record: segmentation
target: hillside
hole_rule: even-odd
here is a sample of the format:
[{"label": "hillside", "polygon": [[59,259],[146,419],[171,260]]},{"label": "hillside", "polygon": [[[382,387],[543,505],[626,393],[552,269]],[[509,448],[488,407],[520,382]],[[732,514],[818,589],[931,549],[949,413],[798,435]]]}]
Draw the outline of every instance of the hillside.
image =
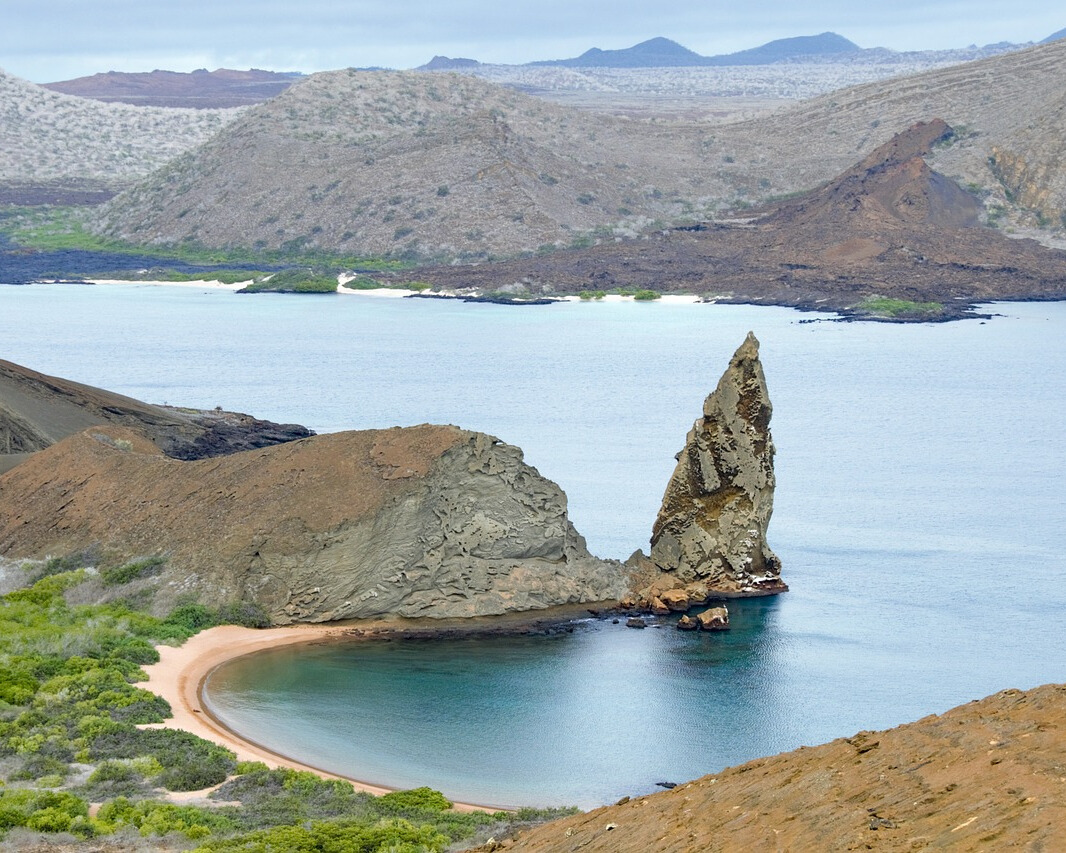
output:
[{"label": "hillside", "polygon": [[62,93],[107,102],[116,102],[142,106],[207,109],[229,108],[262,102],[278,94],[303,75],[296,73],[282,73],[252,69],[247,71],[227,69],[208,70],[201,69],[188,73],[161,70],[141,73],[132,73],[111,71],[74,79],[43,84],[43,88]]},{"label": "hillside", "polygon": [[786,305],[888,319],[947,319],[966,315],[973,303],[1005,299],[1066,297],[1066,253],[1045,248],[1030,240],[1011,239],[979,223],[984,208],[976,196],[928,166],[925,157],[952,138],[953,131],[940,119],[913,125],[819,188],[769,206],[746,218],[710,225],[664,231],[647,240],[602,245],[533,258],[468,267],[442,266],[403,273],[443,289],[494,291],[541,296],[587,290],[643,289],[697,293],[714,300]]},{"label": "hillside", "polygon": [[123,104],[108,104],[58,93],[0,71],[0,185],[28,188],[59,183],[68,189],[93,189],[112,192],[141,178],[178,155],[202,143],[237,116],[233,111],[139,108]]},{"label": "hillside", "polygon": [[[822,745],[749,762],[664,791],[549,824],[523,834],[506,848],[514,853],[581,851],[611,853],[701,853],[713,851],[893,851],[938,850],[965,851],[1066,849],[1066,685],[1048,685],[1025,692],[1010,690],[892,730],[860,733]],[[501,849],[487,844],[480,851]]]},{"label": "hillside", "polygon": [[1066,207],[1066,171],[1060,168],[1066,136],[1061,81],[1066,75],[1066,42],[1056,42],[963,65],[838,91],[760,119],[725,125],[633,121],[563,108],[469,77],[452,74],[340,71],[311,76],[268,103],[252,108],[202,148],[179,159],[103,209],[95,228],[101,233],[141,243],[196,242],[212,246],[304,247],[368,254],[471,259],[516,254],[636,234],[652,224],[715,216],[724,210],[815,187],[843,171],[906,126],[940,117],[957,130],[952,141],[932,153],[930,166],[982,195],[991,219],[1007,216],[1058,227]]}]

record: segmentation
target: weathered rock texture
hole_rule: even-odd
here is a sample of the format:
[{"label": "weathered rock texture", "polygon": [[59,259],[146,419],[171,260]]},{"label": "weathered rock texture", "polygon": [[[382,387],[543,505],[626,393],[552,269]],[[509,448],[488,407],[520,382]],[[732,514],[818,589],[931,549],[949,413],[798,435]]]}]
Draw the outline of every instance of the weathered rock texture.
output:
[{"label": "weathered rock texture", "polygon": [[[774,447],[769,428],[771,408],[755,336],[750,333],[734,355],[716,390],[705,399],[702,417],[696,421],[688,435],[653,528],[650,558],[657,568],[671,577],[678,588],[685,587],[688,600],[696,603],[709,597],[771,594],[787,589],[780,578],[780,562],[765,541],[772,509],[775,481],[773,467]],[[653,586],[652,590],[669,609],[677,597]]]},{"label": "weathered rock texture", "polygon": [[864,732],[820,746],[755,760],[662,792],[541,826],[519,836],[508,850],[517,853],[581,851],[585,853],[709,853],[713,851],[929,851],[1064,850],[1066,842],[1066,685],[1048,685],[1024,692],[1011,690],[884,732]]},{"label": "weathered rock texture", "polygon": [[162,575],[145,581],[160,612],[188,595],[211,604],[242,601],[258,602],[277,623],[383,616],[465,617],[617,599],[625,593],[626,578],[621,565],[592,558],[568,518],[563,491],[523,462],[521,451],[486,435],[444,425],[339,433],[208,459],[181,461],[168,457],[136,431],[106,424],[88,429],[36,453],[0,478],[0,554],[11,557],[40,557],[98,547],[108,563],[159,553],[168,559]]}]

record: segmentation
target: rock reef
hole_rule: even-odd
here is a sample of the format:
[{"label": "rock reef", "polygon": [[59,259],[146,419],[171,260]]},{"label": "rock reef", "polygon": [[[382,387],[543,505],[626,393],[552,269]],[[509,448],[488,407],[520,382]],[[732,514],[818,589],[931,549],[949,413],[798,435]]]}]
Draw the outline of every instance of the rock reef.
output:
[{"label": "rock reef", "polygon": [[751,332],[734,354],[716,389],[705,400],[702,416],[693,424],[668,485],[651,536],[650,559],[638,554],[630,562],[652,581],[637,594],[638,603],[662,613],[687,608],[711,599],[772,594],[788,590],[780,578],[781,562],[765,542],[772,509],[775,483],[773,460],[775,450],[769,428],[772,410],[755,337]]}]

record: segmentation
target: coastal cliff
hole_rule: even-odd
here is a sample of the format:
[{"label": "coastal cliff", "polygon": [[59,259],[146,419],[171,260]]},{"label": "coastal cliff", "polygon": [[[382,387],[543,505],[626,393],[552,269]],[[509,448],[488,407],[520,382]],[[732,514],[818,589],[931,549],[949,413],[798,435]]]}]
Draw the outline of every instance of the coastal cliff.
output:
[{"label": "coastal cliff", "polygon": [[769,428],[772,409],[755,337],[751,332],[733,356],[715,390],[705,400],[702,413],[689,432],[666,491],[652,531],[650,559],[639,553],[629,562],[641,570],[647,583],[637,595],[635,603],[657,610],[681,610],[710,599],[772,594],[788,590],[780,578],[781,562],[765,542],[772,509],[775,483],[773,460],[775,450]]},{"label": "coastal cliff", "polygon": [[0,479],[0,552],[10,557],[40,557],[97,547],[107,564],[154,556],[165,560],[158,574],[134,581],[124,594],[143,590],[160,612],[190,598],[209,603],[254,602],[277,624],[392,616],[449,618],[492,615],[564,604],[618,600],[626,591],[626,575],[618,563],[593,558],[568,518],[564,492],[523,462],[521,450],[486,435],[445,425],[336,433],[215,458],[190,461],[170,459],[138,432],[109,424],[85,430],[31,456]]}]

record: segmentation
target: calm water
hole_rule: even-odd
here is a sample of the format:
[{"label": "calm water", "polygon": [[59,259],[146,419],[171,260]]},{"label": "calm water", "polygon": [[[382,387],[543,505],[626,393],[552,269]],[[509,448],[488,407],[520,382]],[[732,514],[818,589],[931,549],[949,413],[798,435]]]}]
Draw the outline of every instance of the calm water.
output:
[{"label": "calm water", "polygon": [[596,554],[623,558],[646,543],[661,495],[686,431],[747,330],[757,332],[774,407],[778,489],[770,537],[793,591],[774,600],[736,603],[730,635],[693,637],[668,628],[640,632],[598,622],[561,637],[449,643],[397,643],[278,652],[231,665],[212,679],[211,702],[234,727],[269,746],[359,778],[403,786],[430,784],[454,797],[486,802],[599,804],[767,753],[918,718],[1004,688],[1066,680],[1063,574],[1065,543],[1066,304],[997,305],[991,321],[911,326],[798,322],[812,316],[774,308],[640,304],[565,305],[531,308],[355,297],[242,296],[184,288],[37,286],[0,289],[0,357],[153,402],[229,408],[326,430],[444,421],[486,431],[524,448],[528,461],[567,490],[572,518]]}]

